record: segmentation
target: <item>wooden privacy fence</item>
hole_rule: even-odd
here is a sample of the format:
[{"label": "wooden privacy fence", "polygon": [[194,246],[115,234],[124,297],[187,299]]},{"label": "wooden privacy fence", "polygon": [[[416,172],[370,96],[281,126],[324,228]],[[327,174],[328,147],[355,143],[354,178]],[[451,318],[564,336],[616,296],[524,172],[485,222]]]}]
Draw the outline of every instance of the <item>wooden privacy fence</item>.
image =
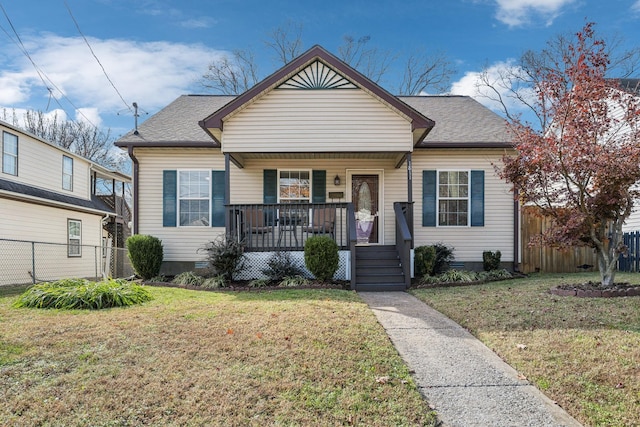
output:
[{"label": "wooden privacy fence", "polygon": [[620,271],[631,272],[640,272],[640,231],[635,231],[633,232],[628,232],[623,234],[623,242],[628,248],[628,253],[620,256],[618,262],[618,267]]},{"label": "wooden privacy fence", "polygon": [[551,226],[552,222],[551,218],[538,216],[535,207],[528,206],[522,208],[521,236],[522,248],[522,261],[520,265],[520,269],[523,273],[542,272],[564,273],[586,271],[597,271],[597,262],[596,255],[593,249],[588,247],[574,247],[563,250],[542,246],[528,246],[532,237],[541,233]]}]

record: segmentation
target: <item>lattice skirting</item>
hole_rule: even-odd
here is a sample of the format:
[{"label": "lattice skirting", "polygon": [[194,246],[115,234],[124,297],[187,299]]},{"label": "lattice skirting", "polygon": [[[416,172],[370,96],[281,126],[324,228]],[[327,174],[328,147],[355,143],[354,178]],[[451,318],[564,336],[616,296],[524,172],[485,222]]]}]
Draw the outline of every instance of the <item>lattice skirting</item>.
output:
[{"label": "lattice skirting", "polygon": [[[247,252],[245,255],[245,267],[242,272],[236,275],[234,279],[241,280],[249,280],[265,278],[265,275],[261,272],[268,267],[268,262],[274,252]],[[350,251],[339,251],[339,264],[338,269],[333,278],[337,280],[350,280]],[[293,262],[304,272],[304,276],[308,278],[313,278],[312,274],[305,268],[303,251],[290,251]]]}]

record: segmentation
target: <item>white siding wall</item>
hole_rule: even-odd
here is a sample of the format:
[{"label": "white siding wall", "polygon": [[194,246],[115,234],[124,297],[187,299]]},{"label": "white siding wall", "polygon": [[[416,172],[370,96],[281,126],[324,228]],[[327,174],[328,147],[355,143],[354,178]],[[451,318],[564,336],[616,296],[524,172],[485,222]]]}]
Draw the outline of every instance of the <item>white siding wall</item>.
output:
[{"label": "white siding wall", "polygon": [[163,170],[197,169],[202,170],[224,170],[224,157],[219,150],[211,149],[135,149],[135,155],[140,163],[139,186],[139,234],[145,234],[152,235],[162,240],[164,249],[164,261],[193,261],[205,259],[205,254],[196,251],[225,232],[224,228],[218,227],[163,227]]},{"label": "white siding wall", "polygon": [[[9,239],[63,244],[65,246],[36,244],[36,278],[41,281],[69,277],[95,277],[95,252],[93,248],[82,248],[82,257],[72,258],[67,257],[67,219],[74,219],[82,221],[82,245],[101,245],[102,228],[101,223],[101,216],[83,213],[7,199],[0,199],[0,239]],[[30,243],[0,241],[0,285],[32,282],[29,273],[32,269]]]},{"label": "white siding wall", "polygon": [[[60,193],[86,199],[90,199],[90,163],[83,159],[67,153],[55,147],[9,128],[0,126],[0,139],[2,130],[18,136],[18,176],[10,175],[0,172],[0,178],[33,186]],[[73,158],[73,191],[62,190],[62,163],[63,155]]]},{"label": "white siding wall", "polygon": [[[499,163],[502,153],[497,151],[466,150],[454,151],[428,150],[413,153],[413,176],[415,231],[415,246],[425,245],[442,242],[455,248],[454,256],[456,261],[469,262],[482,262],[482,251],[502,251],[502,262],[512,262],[514,257],[513,248],[514,229],[513,216],[513,196],[508,185],[495,174],[492,162]],[[422,227],[422,170],[458,170],[485,170],[485,206],[484,227]]]},{"label": "white siding wall", "polygon": [[274,90],[225,121],[222,139],[224,152],[341,152],[410,151],[412,146],[412,135],[409,121],[365,92],[358,90],[338,89],[334,90]]}]

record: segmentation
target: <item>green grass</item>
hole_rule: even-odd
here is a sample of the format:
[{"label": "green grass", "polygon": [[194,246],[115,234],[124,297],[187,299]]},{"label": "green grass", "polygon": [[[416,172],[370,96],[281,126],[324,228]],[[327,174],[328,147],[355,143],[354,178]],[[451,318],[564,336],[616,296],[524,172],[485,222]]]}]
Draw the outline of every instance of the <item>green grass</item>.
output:
[{"label": "green grass", "polygon": [[[78,310],[37,310],[12,308],[18,296],[10,291],[0,296],[0,425],[14,426],[31,425],[51,426],[64,425],[180,425],[199,426],[222,425],[262,426],[266,425],[311,426],[342,425],[391,426],[436,425],[435,417],[421,396],[408,370],[371,312],[355,293],[341,290],[311,290],[285,289],[274,291],[222,293],[159,287],[151,287],[152,301],[140,306],[96,311]],[[381,376],[389,376],[390,382],[381,383],[375,380]]]},{"label": "green grass", "polygon": [[[554,296],[547,291],[552,287],[567,283],[579,283],[598,279],[597,273],[533,275],[528,278],[463,287],[419,289],[411,291],[416,296],[468,329],[578,420],[588,426],[623,426],[640,425],[640,325],[640,297],[610,298],[583,298]],[[640,284],[640,275],[618,273],[617,280]]]}]

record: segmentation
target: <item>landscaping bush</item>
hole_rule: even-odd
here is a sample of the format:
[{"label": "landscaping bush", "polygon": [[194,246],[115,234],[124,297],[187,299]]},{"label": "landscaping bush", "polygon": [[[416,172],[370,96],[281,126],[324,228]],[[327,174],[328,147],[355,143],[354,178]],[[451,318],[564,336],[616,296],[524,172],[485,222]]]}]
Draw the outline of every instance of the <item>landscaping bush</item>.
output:
[{"label": "landscaping bush", "polygon": [[205,247],[200,249],[207,252],[207,256],[209,267],[214,275],[223,275],[225,282],[229,282],[233,280],[234,274],[240,272],[244,267],[244,244],[235,240],[232,236],[223,237],[221,236],[215,240],[207,243]]},{"label": "landscaping bush", "polygon": [[447,246],[443,242],[439,242],[434,245],[436,252],[435,260],[432,274],[436,275],[441,274],[446,271],[449,267],[449,263],[454,260],[453,252],[455,248]]},{"label": "landscaping bush", "polygon": [[414,259],[415,277],[421,277],[425,275],[432,275],[436,259],[436,250],[435,246],[420,246],[415,248],[414,253]]},{"label": "landscaping bush", "polygon": [[225,280],[224,276],[220,275],[219,275],[208,278],[204,279],[204,280],[200,286],[203,288],[210,289],[215,289],[219,288],[224,287],[228,284]]},{"label": "landscaping bush", "polygon": [[508,279],[513,278],[513,275],[505,269],[477,272],[451,269],[439,275],[433,276],[426,275],[422,277],[420,284],[425,285],[450,284],[453,283],[471,283],[475,282],[482,283],[490,281]]},{"label": "landscaping bush", "polygon": [[501,258],[501,253],[499,250],[495,252],[489,251],[483,251],[483,267],[485,271],[499,270],[500,266]]},{"label": "landscaping bush", "polygon": [[271,281],[279,282],[286,277],[298,276],[303,274],[302,269],[295,265],[289,252],[278,251],[271,256],[267,262],[267,268],[263,269],[262,272]]},{"label": "landscaping bush", "polygon": [[128,256],[137,275],[144,280],[149,280],[159,274],[163,258],[163,248],[161,240],[153,236],[147,235],[132,235],[126,241],[126,246],[128,250]]},{"label": "landscaping bush", "polygon": [[53,282],[47,282],[34,285],[21,295],[15,303],[15,307],[67,309],[99,309],[129,306],[152,300],[152,296],[147,289],[140,285],[120,279],[112,279],[96,282],[80,279],[67,279]]},{"label": "landscaping bush", "polygon": [[179,274],[173,279],[172,283],[181,285],[190,286],[201,286],[205,280],[204,277],[198,275],[191,271],[187,271]]},{"label": "landscaping bush", "polygon": [[325,282],[332,279],[338,268],[339,262],[338,246],[334,240],[328,236],[314,236],[307,239],[304,246],[304,258],[307,269],[319,280]]},{"label": "landscaping bush", "polygon": [[308,283],[309,283],[307,279],[301,276],[297,275],[298,276],[291,276],[283,278],[279,283],[278,286],[283,287],[295,287],[308,285]]}]

